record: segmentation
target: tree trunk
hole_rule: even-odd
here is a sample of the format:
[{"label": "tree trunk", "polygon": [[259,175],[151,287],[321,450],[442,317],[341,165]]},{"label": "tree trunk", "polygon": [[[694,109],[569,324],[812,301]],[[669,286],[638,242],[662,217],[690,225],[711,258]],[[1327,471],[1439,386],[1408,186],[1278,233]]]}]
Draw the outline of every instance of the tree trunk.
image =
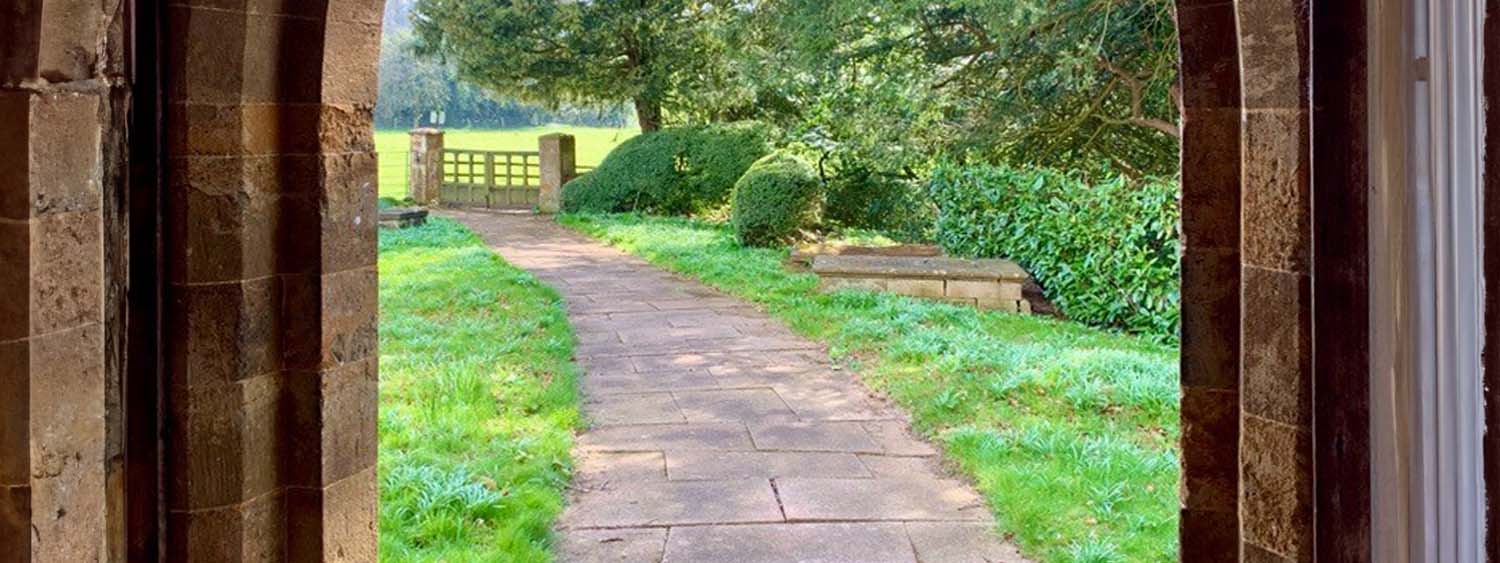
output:
[{"label": "tree trunk", "polygon": [[634,100],[639,126],[643,133],[649,133],[659,130],[661,126],[662,111],[658,102],[639,97]]}]

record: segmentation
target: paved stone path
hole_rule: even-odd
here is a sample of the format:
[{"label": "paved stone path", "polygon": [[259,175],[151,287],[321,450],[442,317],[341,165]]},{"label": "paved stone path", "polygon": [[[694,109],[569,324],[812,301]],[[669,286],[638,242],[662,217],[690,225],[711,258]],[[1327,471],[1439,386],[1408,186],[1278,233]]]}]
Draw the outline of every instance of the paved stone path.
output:
[{"label": "paved stone path", "polygon": [[579,343],[575,353],[583,369],[584,408],[593,425],[577,439],[578,474],[560,525],[559,560],[586,562],[895,562],[1024,561],[1014,549],[994,537],[992,519],[981,497],[940,470],[933,447],[909,435],[905,421],[847,374],[831,368],[825,351],[744,302],[675,275],[536,216],[477,212],[448,212],[478,232],[510,262],[535,274],[563,294]]}]

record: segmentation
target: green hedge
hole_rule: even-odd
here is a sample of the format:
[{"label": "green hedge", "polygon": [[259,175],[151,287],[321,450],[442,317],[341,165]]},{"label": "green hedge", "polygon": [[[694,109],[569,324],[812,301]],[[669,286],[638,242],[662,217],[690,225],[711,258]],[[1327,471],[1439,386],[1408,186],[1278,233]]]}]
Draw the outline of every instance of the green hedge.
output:
[{"label": "green hedge", "polygon": [[939,165],[929,187],[939,211],[935,238],[948,253],[961,256],[1003,257],[1016,261],[1035,276],[1053,302],[1069,317],[1086,323],[1157,335],[1173,341],[1178,337],[1180,260],[1177,232],[1179,222],[1178,185],[1175,181],[1132,182],[1120,179],[1089,185],[1055,171],[985,166]]},{"label": "green hedge", "polygon": [[614,149],[594,171],[570,182],[562,188],[562,209],[571,212],[621,212],[636,211],[666,215],[687,215],[726,205],[734,182],[757,160],[768,153],[767,128],[759,124],[746,122],[665,129],[632,138]]},{"label": "green hedge", "polygon": [[755,162],[735,184],[731,212],[731,223],[738,239],[743,244],[751,246],[770,246],[786,241],[800,229],[809,227],[816,223],[819,183],[817,174],[807,162],[788,153],[778,152]]}]

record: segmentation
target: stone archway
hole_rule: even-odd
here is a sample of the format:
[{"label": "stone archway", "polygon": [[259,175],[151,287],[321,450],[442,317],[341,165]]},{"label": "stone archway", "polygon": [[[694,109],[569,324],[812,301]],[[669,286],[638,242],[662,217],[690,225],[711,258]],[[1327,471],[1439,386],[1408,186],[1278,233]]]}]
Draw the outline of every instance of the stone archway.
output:
[{"label": "stone archway", "polygon": [[[1363,0],[1302,1],[1177,0],[1182,59],[1183,113],[1183,272],[1182,425],[1183,469],[1181,542],[1183,561],[1362,561],[1371,559],[1369,416],[1369,291],[1366,4]],[[1500,94],[1499,1],[1488,1],[1487,98]],[[1493,149],[1488,153],[1486,238],[1500,237],[1500,158]],[[1500,440],[1495,437],[1497,385],[1491,383],[1487,475],[1500,478]],[[1500,308],[1490,292],[1488,365],[1500,344]],[[1500,250],[1491,244],[1486,259],[1488,276],[1500,276]],[[1500,112],[1487,116],[1490,147],[1500,135]],[[1500,560],[1500,539],[1490,532],[1489,557]]]},{"label": "stone archway", "polygon": [[[374,560],[375,551],[375,167],[370,131],[381,0],[182,2],[160,14],[161,93],[132,81],[144,75],[129,30],[141,31],[146,3],[33,0],[0,5],[0,253],[0,388],[21,399],[0,402],[0,551],[35,561],[117,560],[139,553],[189,560]],[[1184,561],[1368,559],[1368,511],[1362,511],[1363,363],[1363,220],[1360,214],[1363,156],[1355,143],[1313,143],[1314,138],[1363,138],[1362,0],[1177,0],[1182,49],[1184,109],[1183,451],[1183,557]],[[141,178],[159,180],[161,231],[159,262],[133,263],[132,221]],[[162,144],[129,136],[132,99],[160,101]],[[1489,174],[1489,233],[1500,236],[1499,172]],[[1500,33],[1491,32],[1488,92],[1500,92]],[[133,317],[131,298],[143,294],[159,296],[158,314]],[[163,409],[136,404],[130,390],[155,383]],[[150,144],[141,162],[161,165],[131,182],[132,157]],[[162,337],[147,343],[145,368],[134,367],[141,333]],[[1500,339],[1500,307],[1491,306],[1489,338]],[[1500,249],[1492,249],[1486,267],[1500,278]],[[142,430],[136,408],[158,415]],[[1500,151],[1489,151],[1490,171],[1500,170]],[[1500,146],[1500,126],[1490,126],[1491,146]]]},{"label": "stone archway", "polygon": [[[0,270],[0,387],[23,400],[0,404],[0,551],[36,561],[122,560],[127,557],[209,561],[374,560],[376,546],[376,405],[375,162],[371,125],[382,1],[329,0],[298,2],[183,2],[156,11],[157,3],[35,0],[0,6],[0,130],[5,131],[0,158]],[[143,99],[157,102],[161,138],[133,137],[128,109]],[[159,234],[159,253],[140,254],[130,241]],[[136,315],[134,298],[155,294],[154,314]],[[149,218],[160,217],[160,231],[136,229]],[[154,386],[144,406],[133,390]]]}]

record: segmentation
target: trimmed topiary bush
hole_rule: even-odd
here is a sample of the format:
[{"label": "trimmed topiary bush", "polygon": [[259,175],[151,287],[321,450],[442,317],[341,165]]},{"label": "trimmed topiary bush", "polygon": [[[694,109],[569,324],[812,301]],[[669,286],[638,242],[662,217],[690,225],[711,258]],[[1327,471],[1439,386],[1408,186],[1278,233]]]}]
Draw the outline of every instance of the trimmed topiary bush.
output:
[{"label": "trimmed topiary bush", "polygon": [[562,206],[567,212],[617,212],[636,211],[666,215],[687,215],[726,204],[736,180],[758,159],[769,152],[766,127],[753,123],[736,123],[666,129],[633,137],[613,150],[594,171],[570,182],[563,187]]},{"label": "trimmed topiary bush", "polygon": [[735,184],[731,209],[731,223],[738,239],[743,244],[753,246],[770,246],[786,241],[799,230],[816,224],[818,199],[820,184],[815,171],[805,160],[784,152],[778,152],[756,161]]},{"label": "trimmed topiary bush", "polygon": [[1177,228],[1180,219],[1177,181],[1129,182],[1121,178],[1090,185],[1051,170],[1021,170],[1000,166],[968,166],[942,165],[935,172],[929,187],[938,209],[936,240],[948,253],[959,256],[1002,257],[1014,260],[1034,275],[1049,297],[1069,318],[1097,325],[1151,334],[1170,340],[1178,339],[1180,263]]},{"label": "trimmed topiary bush", "polygon": [[681,149],[680,137],[674,132],[663,131],[639,135],[626,141],[611,151],[595,170],[565,184],[562,191],[562,209],[568,212],[622,212],[649,208],[649,200],[660,185],[678,185],[682,183],[681,175],[677,170],[677,157]]}]

